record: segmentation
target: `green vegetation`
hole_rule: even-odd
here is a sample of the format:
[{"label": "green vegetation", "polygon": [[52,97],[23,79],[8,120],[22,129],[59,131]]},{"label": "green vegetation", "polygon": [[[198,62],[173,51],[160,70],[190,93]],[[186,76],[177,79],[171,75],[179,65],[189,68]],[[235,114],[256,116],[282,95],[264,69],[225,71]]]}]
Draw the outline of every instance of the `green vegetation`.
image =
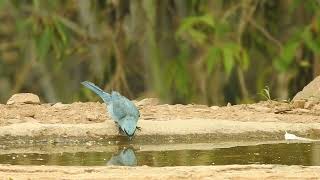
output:
[{"label": "green vegetation", "polygon": [[93,94],[81,87],[80,82],[88,79],[107,90],[117,90],[130,98],[147,97],[159,97],[169,103],[189,103],[216,104],[253,102],[263,98],[260,94],[266,86],[270,87],[273,97],[277,99],[289,99],[320,72],[320,2],[315,0],[217,0],[213,1],[203,0],[143,0],[139,1],[117,0],[81,0],[77,1],[47,0],[0,0],[0,102],[5,102],[12,94],[20,92],[32,92],[39,95],[45,102],[70,102],[87,99],[98,100]]},{"label": "green vegetation", "polygon": [[270,90],[268,86],[267,86],[262,90],[261,94],[265,99],[265,100],[269,101],[273,100],[271,99]]}]

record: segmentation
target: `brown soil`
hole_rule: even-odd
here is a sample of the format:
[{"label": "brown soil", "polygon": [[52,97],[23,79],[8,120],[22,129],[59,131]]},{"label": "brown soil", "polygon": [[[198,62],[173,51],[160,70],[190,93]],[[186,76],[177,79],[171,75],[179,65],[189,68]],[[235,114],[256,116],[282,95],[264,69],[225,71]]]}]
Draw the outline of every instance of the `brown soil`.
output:
[{"label": "brown soil", "polygon": [[[220,139],[259,139],[263,138],[268,139],[283,139],[284,130],[303,136],[310,137],[320,137],[320,116],[319,106],[317,105],[310,109],[293,108],[290,104],[269,101],[256,104],[229,106],[231,107],[209,107],[202,105],[169,105],[165,104],[157,105],[140,104],[141,117],[138,123],[142,130],[137,132],[135,140],[144,139],[145,136],[155,135],[156,136],[175,136],[188,137],[205,135],[210,136],[215,140]],[[92,139],[115,137],[119,135],[118,129],[112,120],[109,118],[104,104],[91,102],[87,103],[78,102],[71,104],[57,104],[53,105],[47,104],[38,105],[34,104],[10,105],[0,105],[0,137],[15,137],[46,138],[64,138],[68,137]]]},{"label": "brown soil", "polygon": [[295,179],[319,179],[320,175],[320,167],[283,166],[277,165],[238,165],[216,166],[200,166],[186,167],[182,166],[178,167],[164,167],[160,168],[143,166],[141,167],[72,167],[50,166],[30,166],[26,167],[22,166],[12,166],[2,165],[0,168],[0,174],[3,179],[41,179],[45,180],[60,179],[103,179],[143,179],[147,180],[152,179],[225,179]]}]

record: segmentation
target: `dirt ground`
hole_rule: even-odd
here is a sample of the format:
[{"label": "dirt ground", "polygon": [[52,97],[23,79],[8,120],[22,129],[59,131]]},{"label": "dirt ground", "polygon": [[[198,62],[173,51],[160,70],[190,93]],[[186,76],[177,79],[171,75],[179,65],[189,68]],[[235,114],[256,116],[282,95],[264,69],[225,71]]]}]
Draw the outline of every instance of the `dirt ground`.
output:
[{"label": "dirt ground", "polygon": [[[156,99],[146,99],[135,102],[140,109],[141,117],[138,123],[142,130],[137,133],[131,144],[146,144],[143,148],[157,149],[156,143],[164,143],[169,144],[162,148],[180,148],[174,145],[170,146],[170,141],[199,143],[206,142],[216,142],[249,140],[258,142],[262,139],[273,141],[284,140],[284,132],[287,131],[300,136],[316,139],[320,139],[320,104],[313,104],[309,106],[305,104],[295,104],[283,102],[267,101],[254,104],[248,104],[220,107],[214,106],[210,107],[203,105],[171,105],[158,103]],[[8,105],[0,104],[0,132],[1,146],[15,146],[17,152],[24,151],[35,151],[24,147],[26,142],[30,144],[40,141],[55,142],[71,142],[71,140],[95,141],[112,139],[120,137],[120,141],[128,141],[118,133],[118,129],[109,117],[106,111],[105,105],[99,102],[76,102],[71,104],[12,104]],[[282,178],[305,179],[315,179],[320,178],[320,166],[310,167],[292,166],[256,165],[208,166],[184,167],[89,167],[29,166],[18,166],[0,165],[0,176],[4,179],[22,179],[26,178],[37,179],[165,179],[169,178],[176,179],[201,179],[206,177],[218,179],[275,179]],[[81,149],[81,144],[76,146]],[[222,147],[227,146],[223,142]],[[0,151],[6,153],[5,149]]]},{"label": "dirt ground", "polygon": [[[202,105],[179,105],[157,104],[154,99],[145,99],[136,103],[140,109],[141,117],[138,124],[143,130],[137,131],[135,141],[144,140],[146,136],[158,136],[159,140],[163,136],[191,137],[196,136],[200,138],[202,135],[211,137],[212,140],[222,139],[272,139],[283,139],[283,135],[285,131],[291,132],[302,136],[315,138],[320,136],[320,105],[314,105],[311,109],[300,108],[296,108],[291,104],[272,101],[253,104],[248,104],[220,107],[215,106],[209,107]],[[77,102],[72,104],[20,104],[6,105],[0,104],[0,137],[21,137],[34,139],[37,138],[63,138],[68,139],[67,137],[90,139],[108,138],[119,136],[119,132],[114,122],[109,117],[105,105],[99,102],[89,102],[87,103]]]},{"label": "dirt ground", "polygon": [[0,174],[2,179],[41,179],[45,180],[62,179],[131,179],[143,179],[147,180],[158,179],[231,179],[297,179],[319,179],[320,175],[320,167],[283,166],[277,165],[238,165],[216,166],[199,166],[187,167],[183,166],[177,167],[165,167],[159,168],[143,166],[141,167],[72,167],[50,166],[28,166],[27,168],[23,166],[14,166],[2,165],[0,168]]}]

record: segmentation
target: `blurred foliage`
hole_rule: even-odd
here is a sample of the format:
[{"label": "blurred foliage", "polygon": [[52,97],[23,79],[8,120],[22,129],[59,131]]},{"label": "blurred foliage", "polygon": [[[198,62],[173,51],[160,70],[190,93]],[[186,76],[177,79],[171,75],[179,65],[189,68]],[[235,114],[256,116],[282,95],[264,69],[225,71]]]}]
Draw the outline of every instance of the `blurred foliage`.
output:
[{"label": "blurred foliage", "polygon": [[108,91],[116,90],[131,98],[148,97],[160,97],[163,101],[171,103],[191,103],[216,104],[253,102],[264,98],[261,94],[267,85],[274,98],[288,99],[320,73],[320,1],[312,0],[303,1],[299,0],[218,0],[214,1],[202,0],[143,0],[139,1],[119,0],[71,0],[67,1],[31,0],[0,0],[0,84],[0,101],[5,102],[12,94],[20,92],[32,92],[38,94],[45,102],[70,102],[88,99],[100,99],[79,85],[82,80],[90,80]]}]

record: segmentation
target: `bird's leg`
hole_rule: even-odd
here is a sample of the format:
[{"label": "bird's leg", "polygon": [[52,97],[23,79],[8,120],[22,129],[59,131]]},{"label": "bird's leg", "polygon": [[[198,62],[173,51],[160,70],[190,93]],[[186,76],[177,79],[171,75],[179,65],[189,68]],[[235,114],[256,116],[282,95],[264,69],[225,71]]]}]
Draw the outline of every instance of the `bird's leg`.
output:
[{"label": "bird's leg", "polygon": [[136,129],[140,131],[142,130],[142,128],[138,126],[136,126]]},{"label": "bird's leg", "polygon": [[118,126],[118,132],[119,134],[123,134],[124,132],[123,131],[117,122],[114,123]]},{"label": "bird's leg", "polygon": [[120,134],[124,135],[125,134],[119,125],[118,129],[119,133]]}]

